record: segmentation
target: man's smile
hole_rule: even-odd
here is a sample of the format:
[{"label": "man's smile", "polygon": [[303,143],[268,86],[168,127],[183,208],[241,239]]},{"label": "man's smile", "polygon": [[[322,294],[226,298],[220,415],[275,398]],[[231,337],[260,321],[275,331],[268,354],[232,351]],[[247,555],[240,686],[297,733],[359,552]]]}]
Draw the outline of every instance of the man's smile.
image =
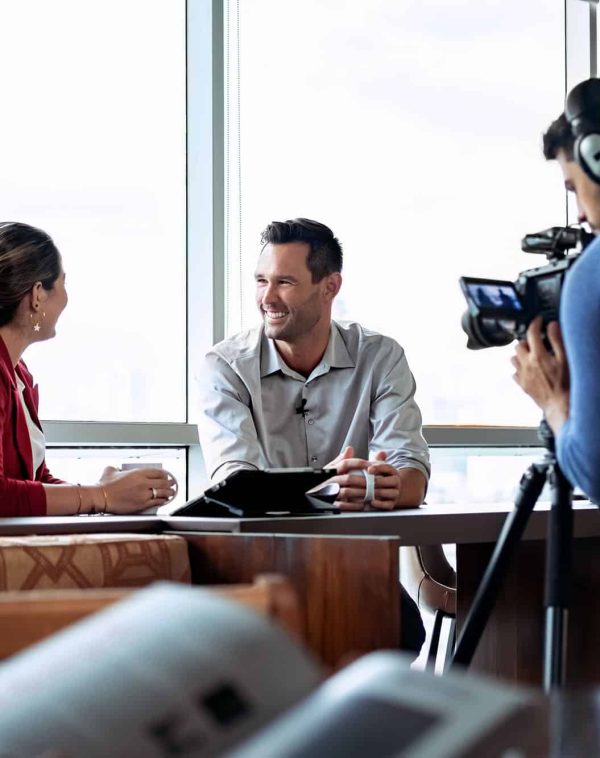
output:
[{"label": "man's smile", "polygon": [[289,314],[287,311],[283,311],[265,310],[263,308],[263,312],[268,321],[277,321],[282,319]]}]

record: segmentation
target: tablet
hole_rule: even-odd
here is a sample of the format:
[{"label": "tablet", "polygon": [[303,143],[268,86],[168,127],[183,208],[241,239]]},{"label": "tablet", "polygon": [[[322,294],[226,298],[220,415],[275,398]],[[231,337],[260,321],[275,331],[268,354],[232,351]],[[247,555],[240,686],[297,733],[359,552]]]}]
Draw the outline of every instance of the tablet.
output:
[{"label": "tablet", "polygon": [[169,514],[173,516],[232,517],[251,517],[297,515],[312,515],[338,512],[335,502],[335,488],[325,488],[321,491],[307,492],[314,489],[336,474],[336,469],[286,468],[257,470],[249,469],[241,469],[230,474],[227,478],[206,490],[200,497],[190,500]]}]

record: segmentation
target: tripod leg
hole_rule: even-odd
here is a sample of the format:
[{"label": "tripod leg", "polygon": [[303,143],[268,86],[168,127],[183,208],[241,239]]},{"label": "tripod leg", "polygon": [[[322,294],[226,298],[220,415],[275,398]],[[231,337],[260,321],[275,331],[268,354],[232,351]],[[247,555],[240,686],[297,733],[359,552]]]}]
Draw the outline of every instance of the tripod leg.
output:
[{"label": "tripod leg", "polygon": [[452,668],[458,665],[469,666],[492,610],[509,561],[517,547],[532,511],[544,485],[549,463],[533,463],[522,476],[513,511],[507,517],[486,571],[474,599],[457,643],[451,663]]},{"label": "tripod leg", "polygon": [[544,671],[544,690],[548,693],[554,687],[564,685],[566,680],[566,659],[570,577],[571,572],[573,519],[571,486],[555,461],[550,467],[549,478],[552,496],[551,512],[549,521],[546,556],[545,601]]}]

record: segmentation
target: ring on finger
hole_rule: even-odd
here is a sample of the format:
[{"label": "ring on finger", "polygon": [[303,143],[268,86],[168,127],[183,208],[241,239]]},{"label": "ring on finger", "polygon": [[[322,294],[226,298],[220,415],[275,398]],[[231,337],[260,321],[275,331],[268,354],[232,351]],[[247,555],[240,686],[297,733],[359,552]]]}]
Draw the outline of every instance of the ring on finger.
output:
[{"label": "ring on finger", "polygon": [[152,487],[151,490],[152,495],[152,499],[157,499],[157,492],[156,488]]}]

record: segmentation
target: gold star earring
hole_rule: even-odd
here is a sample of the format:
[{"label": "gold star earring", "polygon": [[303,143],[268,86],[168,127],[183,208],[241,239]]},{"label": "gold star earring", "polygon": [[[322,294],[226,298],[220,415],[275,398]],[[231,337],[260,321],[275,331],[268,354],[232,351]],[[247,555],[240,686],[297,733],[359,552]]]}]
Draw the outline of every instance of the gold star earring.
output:
[{"label": "gold star earring", "polygon": [[36,310],[35,316],[34,313],[30,313],[30,318],[32,326],[33,331],[37,333],[41,328],[41,322],[45,317],[45,313],[43,310],[41,313],[41,319]]}]

